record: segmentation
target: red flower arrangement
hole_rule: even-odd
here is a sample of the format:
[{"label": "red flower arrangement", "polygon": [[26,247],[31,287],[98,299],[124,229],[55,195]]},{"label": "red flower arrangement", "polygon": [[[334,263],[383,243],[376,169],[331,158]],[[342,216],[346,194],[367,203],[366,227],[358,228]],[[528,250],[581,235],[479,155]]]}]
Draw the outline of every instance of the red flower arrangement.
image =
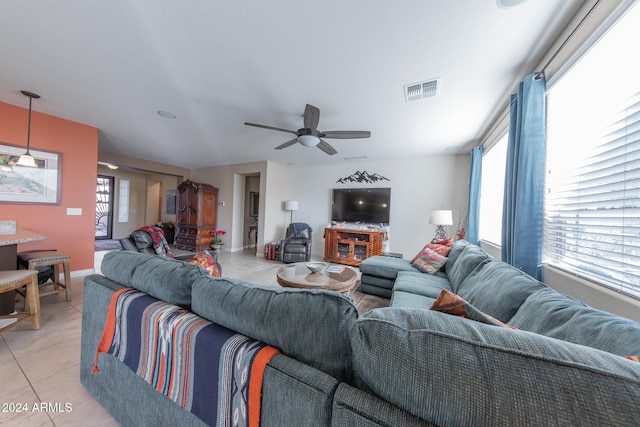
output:
[{"label": "red flower arrangement", "polygon": [[223,236],[226,234],[226,231],[218,229],[214,230],[213,229],[210,233],[211,236],[214,236],[214,240],[213,244],[223,244],[223,242],[221,238]]}]

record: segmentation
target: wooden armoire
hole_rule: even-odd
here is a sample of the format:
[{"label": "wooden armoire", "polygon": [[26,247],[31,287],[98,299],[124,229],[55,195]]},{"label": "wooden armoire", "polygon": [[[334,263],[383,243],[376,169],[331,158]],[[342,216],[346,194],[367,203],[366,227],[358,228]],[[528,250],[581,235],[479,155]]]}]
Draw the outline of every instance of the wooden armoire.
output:
[{"label": "wooden armoire", "polygon": [[175,237],[175,247],[179,249],[199,252],[203,249],[209,249],[214,239],[210,232],[217,227],[218,189],[208,184],[198,183],[187,180],[178,185],[178,202],[177,223],[178,231]]}]

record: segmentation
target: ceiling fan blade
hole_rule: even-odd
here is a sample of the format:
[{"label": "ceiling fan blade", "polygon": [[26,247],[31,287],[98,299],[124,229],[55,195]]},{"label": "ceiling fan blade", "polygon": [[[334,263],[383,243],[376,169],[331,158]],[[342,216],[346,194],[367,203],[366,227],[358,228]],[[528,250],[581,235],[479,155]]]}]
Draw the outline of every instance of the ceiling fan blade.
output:
[{"label": "ceiling fan blade", "polygon": [[320,110],[316,107],[307,103],[305,107],[304,118],[304,128],[317,129],[318,124],[319,122]]},{"label": "ceiling fan blade", "polygon": [[317,146],[320,149],[329,155],[333,155],[337,153],[337,152],[334,147],[333,147],[325,141],[321,139]]},{"label": "ceiling fan blade", "polygon": [[298,140],[299,139],[295,138],[282,144],[274,148],[277,149],[283,149],[288,147],[298,142]]},{"label": "ceiling fan blade", "polygon": [[252,123],[246,122],[244,122],[245,125],[250,126],[267,129],[285,132],[292,133],[297,135],[297,131],[281,128],[270,126]]},{"label": "ceiling fan blade", "polygon": [[371,132],[367,131],[327,131],[325,132],[321,132],[322,137],[338,139],[349,139],[368,138],[371,136]]}]

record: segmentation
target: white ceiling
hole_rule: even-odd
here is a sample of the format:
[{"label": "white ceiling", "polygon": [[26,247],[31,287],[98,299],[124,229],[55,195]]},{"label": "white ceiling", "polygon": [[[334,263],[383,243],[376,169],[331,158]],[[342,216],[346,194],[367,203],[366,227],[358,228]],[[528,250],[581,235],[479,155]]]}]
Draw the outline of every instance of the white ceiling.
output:
[{"label": "white ceiling", "polygon": [[[34,110],[100,128],[100,150],[191,168],[265,160],[302,166],[345,162],[345,157],[364,156],[371,160],[445,153],[479,139],[500,107],[505,105],[518,80],[533,70],[540,58],[581,4],[581,0],[529,0],[512,7],[499,7],[497,0],[406,0],[399,2],[375,0],[285,0],[255,1],[185,0],[1,0],[0,9],[0,101],[28,108],[28,100],[19,90],[30,90],[42,96],[32,104]],[[321,108],[319,130],[371,130],[370,140],[328,140],[339,152],[333,156],[298,144],[278,152],[272,148],[292,138],[291,134],[244,126],[245,121],[296,130],[302,127],[302,113],[307,102]],[[440,96],[409,103],[404,100],[403,85],[441,77]],[[162,118],[157,110],[172,112],[177,119]]]}]

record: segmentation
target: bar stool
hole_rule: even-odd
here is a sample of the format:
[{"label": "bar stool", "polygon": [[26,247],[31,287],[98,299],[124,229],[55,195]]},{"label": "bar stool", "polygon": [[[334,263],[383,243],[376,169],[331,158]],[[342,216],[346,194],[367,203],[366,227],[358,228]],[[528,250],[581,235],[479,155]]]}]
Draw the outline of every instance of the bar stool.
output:
[{"label": "bar stool", "polygon": [[[70,260],[68,255],[61,254],[54,250],[47,251],[29,251],[18,253],[18,263],[20,267],[35,271],[40,267],[44,267],[53,266],[54,273],[53,276],[52,290],[38,293],[40,297],[64,292],[66,302],[71,300]],[[60,265],[62,265],[64,270],[64,282],[60,282]],[[29,298],[25,295],[25,311],[29,303]],[[45,283],[40,286],[51,284]]]},{"label": "bar stool", "polygon": [[31,319],[33,329],[40,329],[41,325],[40,310],[39,293],[37,277],[37,272],[32,270],[11,270],[9,271],[0,271],[0,293],[3,293],[18,289],[26,286],[27,290],[27,297],[29,300],[29,312],[5,315],[0,315],[0,319],[18,319],[17,321],[0,328],[1,333],[25,321]]}]

